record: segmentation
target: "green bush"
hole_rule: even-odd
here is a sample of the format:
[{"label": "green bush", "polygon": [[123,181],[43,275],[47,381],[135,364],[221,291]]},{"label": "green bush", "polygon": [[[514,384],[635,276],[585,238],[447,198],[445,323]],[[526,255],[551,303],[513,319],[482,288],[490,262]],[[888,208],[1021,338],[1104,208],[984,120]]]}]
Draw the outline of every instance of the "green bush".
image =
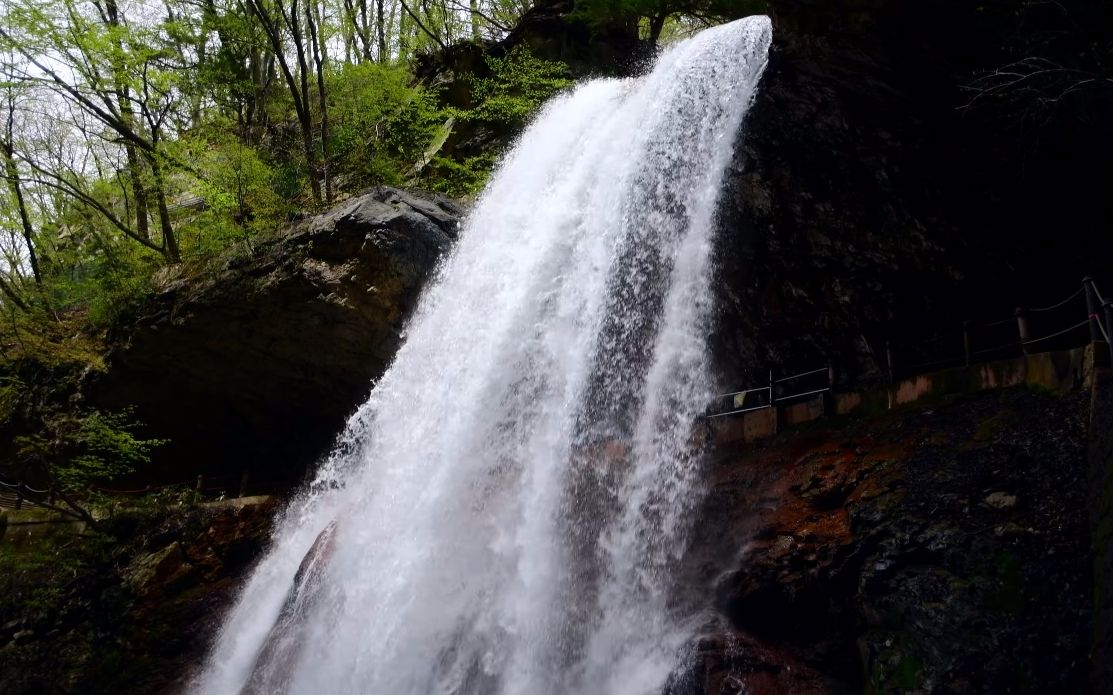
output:
[{"label": "green bush", "polygon": [[15,437],[16,454],[26,468],[40,468],[63,491],[85,492],[92,483],[109,481],[136,471],[149,462],[151,452],[168,440],[139,438],[137,431],[141,426],[129,409],[114,413],[92,410],[79,414],[60,414],[47,418],[43,433]]},{"label": "green bush", "polygon": [[243,241],[250,245],[252,237],[276,229],[290,210],[290,204],[277,192],[280,174],[266,162],[256,149],[229,135],[231,125],[210,124],[206,139],[190,142],[187,153],[196,164],[196,175],[189,181],[186,196],[204,201],[201,210],[185,208],[178,215],[179,239],[184,257],[205,258],[221,252],[232,244]]},{"label": "green bush", "polygon": [[488,58],[488,64],[492,72],[492,77],[475,80],[472,97],[478,102],[478,107],[460,114],[464,119],[504,125],[522,126],[536,113],[543,103],[559,91],[574,85],[567,66],[564,62],[540,59],[519,46],[502,58]]},{"label": "green bush", "polygon": [[346,64],[330,75],[329,90],[331,136],[330,145],[334,172],[344,178],[345,187],[350,190],[377,184],[402,184],[409,169],[419,160],[447,116],[436,105],[435,94],[412,84],[412,76],[406,68],[372,63]]}]

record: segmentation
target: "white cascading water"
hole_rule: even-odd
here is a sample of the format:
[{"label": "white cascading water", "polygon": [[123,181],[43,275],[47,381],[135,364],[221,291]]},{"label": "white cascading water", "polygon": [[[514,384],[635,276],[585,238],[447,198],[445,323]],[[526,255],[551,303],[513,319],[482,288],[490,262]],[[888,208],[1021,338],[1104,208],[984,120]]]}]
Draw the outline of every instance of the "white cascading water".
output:
[{"label": "white cascading water", "polygon": [[651,74],[637,79],[591,81],[549,103],[506,158],[464,225],[457,245],[423,295],[394,362],[354,417],[308,491],[290,504],[272,544],[227,618],[207,665],[192,687],[198,693],[450,695],[638,694],[659,692],[695,627],[670,592],[672,574],[683,551],[693,504],[699,499],[700,452],[692,429],[713,395],[707,355],[715,210],[725,168],[767,58],[772,26],[765,17],[754,17],[709,29],[663,52]]}]

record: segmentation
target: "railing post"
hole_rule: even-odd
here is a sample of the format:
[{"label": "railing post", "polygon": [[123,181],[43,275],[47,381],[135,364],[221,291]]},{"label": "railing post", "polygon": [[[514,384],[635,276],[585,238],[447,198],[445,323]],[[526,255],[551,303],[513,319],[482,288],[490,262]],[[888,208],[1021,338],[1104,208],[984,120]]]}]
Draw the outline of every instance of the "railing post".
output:
[{"label": "railing post", "polygon": [[886,340],[885,346],[886,362],[889,384],[892,385],[895,381],[895,377],[893,361],[893,357],[890,340]]},{"label": "railing post", "polygon": [[965,359],[965,367],[970,367],[972,362],[971,355],[971,339],[970,330],[971,322],[967,320],[963,322],[964,359]]},{"label": "railing post", "polygon": [[1029,354],[1028,343],[1030,339],[1030,323],[1028,317],[1027,310],[1022,307],[1017,307],[1015,311],[1015,315],[1017,319],[1019,336],[1023,354]]},{"label": "railing post", "polygon": [[1111,361],[1110,365],[1113,369],[1113,298],[1111,298],[1106,300],[1103,307],[1105,316],[1105,328],[1111,339],[1107,343],[1109,348]]},{"label": "railing post", "polygon": [[246,468],[242,473],[240,481],[238,493],[238,497],[242,498],[246,496],[246,490],[248,485],[249,477],[249,472]]},{"label": "railing post", "polygon": [[1103,342],[1103,338],[1100,328],[1099,323],[1101,319],[1099,312],[1099,303],[1092,276],[1087,275],[1082,280],[1086,299],[1087,314],[1089,318],[1089,325],[1091,340],[1092,343]]},{"label": "railing post", "polygon": [[197,478],[196,484],[194,492],[194,504],[197,504],[200,500],[203,491],[204,479],[203,474],[199,474]]},{"label": "railing post", "polygon": [[769,371],[769,398],[770,408],[774,405],[775,401],[774,390],[774,382],[773,371],[771,368]]},{"label": "railing post", "polygon": [[828,362],[827,367],[827,391],[822,394],[822,399],[824,415],[835,414],[837,411],[834,392],[835,388],[835,371],[832,363]]}]

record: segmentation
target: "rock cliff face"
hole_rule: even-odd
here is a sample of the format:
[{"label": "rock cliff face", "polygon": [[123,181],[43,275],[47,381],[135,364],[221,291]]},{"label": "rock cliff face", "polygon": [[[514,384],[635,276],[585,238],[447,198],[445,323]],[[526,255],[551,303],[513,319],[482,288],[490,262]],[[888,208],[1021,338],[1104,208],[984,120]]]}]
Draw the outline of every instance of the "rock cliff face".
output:
[{"label": "rock cliff face", "polygon": [[0,601],[0,691],[12,695],[56,693],[179,693],[206,652],[224,612],[241,586],[253,562],[268,542],[277,506],[273,500],[261,498],[196,507],[130,509],[103,523],[102,535],[81,537],[68,533],[21,543],[5,537],[0,556],[5,572],[5,592]]},{"label": "rock cliff face", "polygon": [[[775,25],[773,51],[723,198],[719,293],[723,309],[716,343],[725,379],[742,382],[744,368],[814,366],[828,360],[866,377],[883,365],[884,340],[917,343],[935,332],[960,331],[962,319],[1003,318],[1025,303],[1049,304],[1075,290],[1085,273],[1098,273],[1113,285],[1106,260],[1113,256],[1113,236],[1107,234],[1108,162],[1113,153],[1113,137],[1103,123],[1113,112],[1113,87],[1054,99],[1067,86],[1025,80],[1023,90],[986,93],[983,88],[1001,83],[986,76],[1019,58],[1036,57],[1065,65],[1108,41],[1109,6],[1080,1],[1062,3],[952,2],[911,3],[888,0],[846,0],[828,3],[769,0]],[[897,356],[907,363],[943,356],[915,352]],[[1066,327],[1084,318],[1081,307],[1060,324]],[[961,354],[961,337],[953,339],[949,352]]]},{"label": "rock cliff face", "polygon": [[[1087,271],[1105,280],[1103,259],[1113,257],[1113,236],[1104,233],[1104,203],[1113,136],[1099,115],[1113,112],[1113,89],[1089,91],[1083,103],[1066,100],[1032,130],[1016,119],[1026,106],[1009,99],[975,99],[970,86],[1028,45],[1026,21],[1010,3],[903,3],[885,0],[848,0],[832,3],[773,0],[768,5],[775,22],[773,53],[723,192],[716,290],[721,310],[712,340],[722,383],[741,387],[769,368],[787,371],[834,363],[842,376],[860,383],[883,378],[885,343],[911,343],[895,351],[897,365],[962,355],[961,335],[923,348],[926,335],[960,331],[962,319],[1001,318],[1027,302],[1048,303],[1068,294]],[[108,375],[88,391],[91,404],[111,408],[137,403],[140,417],[173,443],[158,455],[172,471],[298,470],[320,453],[384,367],[397,344],[400,326],[426,274],[451,240],[458,209],[445,200],[382,188],[314,221],[299,222],[254,257],[199,280],[171,282],[143,317],[117,332]],[[445,83],[448,101],[468,102],[466,73],[486,70],[485,51],[499,55],[524,44],[542,57],[568,60],[579,73],[613,73],[631,69],[643,47],[625,31],[597,30],[569,17],[574,5],[564,0],[544,0],[504,42],[490,46],[462,45],[424,66],[428,79]],[[1073,0],[1047,22],[1069,33],[1083,2]],[[1055,317],[1054,330],[1078,321],[1082,314]],[[1006,330],[993,344],[1015,340]]]},{"label": "rock cliff face", "polygon": [[[983,72],[1007,63],[1017,25],[1009,3],[770,0],[776,28],[773,54],[724,191],[717,289],[722,309],[713,342],[723,382],[742,385],[751,369],[813,367],[830,360],[860,382],[880,378],[884,340],[913,340],[971,318],[998,317],[1027,301],[1056,300],[1113,253],[1113,237],[1102,228],[1113,133],[1101,116],[1109,113],[1104,96],[1062,110],[1036,131],[1015,128],[1011,104],[972,104],[968,87]],[[893,413],[875,420],[824,423],[747,450],[718,449],[686,579],[694,601],[715,586],[718,613],[695,648],[696,665],[671,683],[671,695],[875,692],[1085,692],[1091,635],[1110,643],[1107,595],[1095,627],[1085,476],[1085,396],[1058,397],[1015,390]],[[461,210],[442,198],[382,188],[366,193],[322,216],[297,222],[257,253],[200,280],[170,282],[142,318],[117,332],[107,374],[85,389],[90,404],[109,409],[134,404],[155,435],[174,440],[159,459],[167,479],[200,472],[277,471],[294,478],[326,447],[393,355],[403,323],[425,278],[452,241]],[[1108,543],[1108,471],[1097,476],[1088,507]],[[188,540],[176,539],[184,553],[158,545],[153,576],[175,577],[177,558],[192,557]],[[575,29],[551,44],[518,38],[553,58],[567,57],[570,42],[599,40]],[[550,29],[571,6],[552,1],[533,20]],[[605,55],[612,68],[615,50],[594,47],[575,56]],[[1111,573],[1108,553],[1099,558],[1099,577]],[[459,66],[483,62],[470,48]],[[1094,444],[1108,461],[1107,437]],[[206,571],[190,559],[184,573]]]},{"label": "rock cliff face", "polygon": [[1095,616],[1094,645],[1093,656],[1095,685],[1113,683],[1113,593],[1109,589],[1113,584],[1113,374],[1108,374],[1095,389],[1092,405],[1091,435],[1089,445],[1090,473],[1087,488],[1088,492],[1087,501],[1093,535],[1095,598],[1094,604]]},{"label": "rock cliff face", "polygon": [[690,586],[715,586],[720,615],[696,647],[696,670],[677,679],[674,695],[875,692],[1007,693],[1089,691],[1094,589],[1086,508],[1088,393],[1060,397],[1016,388],[890,412],[873,419],[827,423],[782,435],[764,444],[718,449],[690,560]]},{"label": "rock cliff face", "polygon": [[112,336],[107,373],[86,387],[86,398],[93,406],[110,409],[132,406],[154,434],[172,441],[157,457],[158,475],[169,480],[204,473],[248,471],[297,477],[328,446],[393,356],[404,323],[421,287],[453,240],[462,210],[444,197],[383,187],[366,192],[321,215],[293,223],[249,258],[236,260],[208,276],[168,282],[138,320],[122,327]]}]

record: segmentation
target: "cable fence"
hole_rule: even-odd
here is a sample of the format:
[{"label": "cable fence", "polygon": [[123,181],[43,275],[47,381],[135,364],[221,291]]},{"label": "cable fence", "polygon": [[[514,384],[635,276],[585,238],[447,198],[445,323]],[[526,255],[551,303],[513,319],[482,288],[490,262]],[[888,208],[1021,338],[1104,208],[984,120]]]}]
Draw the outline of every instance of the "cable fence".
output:
[{"label": "cable fence", "polygon": [[[1012,317],[983,321],[965,321],[955,330],[934,333],[910,342],[886,342],[884,355],[889,382],[929,372],[1018,357],[1028,354],[1076,348],[1089,343],[1106,343],[1109,347],[1111,365],[1113,361],[1113,298],[1104,299],[1093,278],[1087,275],[1077,290],[1055,303],[1038,307],[1018,307]],[[770,370],[768,383],[717,396],[709,410],[708,419],[725,417],[787,404],[834,390],[834,368],[828,366],[777,379]]]},{"label": "cable fence", "polygon": [[894,380],[930,371],[1022,356],[1029,353],[1046,352],[1073,348],[1088,343],[1109,342],[1110,326],[1113,322],[1113,303],[1103,299],[1092,277],[1086,276],[1080,287],[1062,299],[1046,306],[1018,307],[1012,317],[986,321],[964,321],[958,330],[926,336],[916,341],[886,344],[885,355],[889,379]]}]

